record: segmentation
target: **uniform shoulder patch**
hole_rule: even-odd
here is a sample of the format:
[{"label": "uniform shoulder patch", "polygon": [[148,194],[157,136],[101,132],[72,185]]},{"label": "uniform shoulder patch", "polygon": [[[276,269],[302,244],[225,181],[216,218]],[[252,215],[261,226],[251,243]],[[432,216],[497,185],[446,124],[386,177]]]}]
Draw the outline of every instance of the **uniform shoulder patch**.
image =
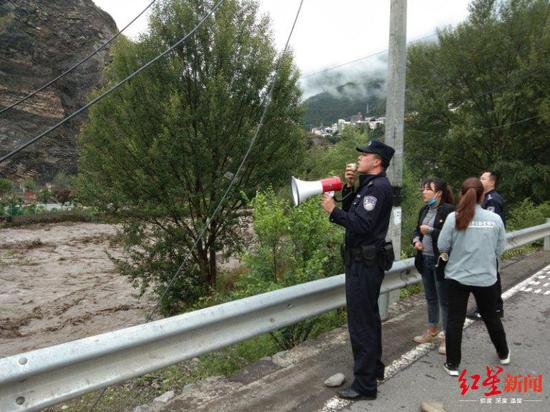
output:
[{"label": "uniform shoulder patch", "polygon": [[375,207],[378,200],[375,196],[374,196],[368,195],[370,196],[365,196],[363,200],[363,204],[364,208],[366,211],[370,211],[374,210]]}]

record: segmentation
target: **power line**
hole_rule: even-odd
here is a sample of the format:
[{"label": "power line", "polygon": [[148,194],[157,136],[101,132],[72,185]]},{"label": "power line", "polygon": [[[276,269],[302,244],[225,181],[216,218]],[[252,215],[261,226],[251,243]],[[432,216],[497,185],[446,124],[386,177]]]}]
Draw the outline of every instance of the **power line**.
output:
[{"label": "power line", "polygon": [[304,0],[301,0],[291,29],[284,48],[276,65],[274,77],[267,96],[264,103],[265,103],[260,120],[256,128],[255,133],[239,166],[233,176],[229,184],[217,205],[212,214],[207,220],[191,249],[178,268],[175,274],[170,280],[163,293],[152,310],[147,317],[147,321],[151,320],[152,316],[158,308],[161,301],[173,284],[178,275],[180,274],[182,269],[187,263],[192,252],[197,246],[200,239],[202,239],[210,225],[211,221],[214,219],[234,185],[255,144],[266,117],[267,111],[271,103],[273,92],[281,62],[287,52],[290,41],[292,35],[302,7]]},{"label": "power line", "polygon": [[[186,255],[177,270],[168,283],[162,295],[158,298],[157,302],[146,317],[146,321],[149,322],[159,306],[163,298],[172,286],[174,282],[188,262],[192,251],[197,248],[198,243],[204,236],[209,227],[211,222],[215,217],[219,211],[229,193],[235,184],[236,180],[253,148],[263,125],[269,107],[272,100],[272,96],[278,73],[280,64],[286,52],[303,4],[303,0],[301,0],[290,32],[283,50],[275,68],[272,83],[264,102],[264,106],[260,120],[256,128],[255,133],[243,158],[238,168],[212,214],[207,220],[190,250]],[[92,412],[106,392],[107,388],[105,386],[100,394],[90,409],[90,412]]]},{"label": "power line", "polygon": [[40,139],[49,133],[53,131],[71,119],[89,108],[117,89],[122,85],[128,81],[173,50],[181,44],[197,30],[201,27],[205,20],[209,17],[220,7],[224,0],[219,0],[213,7],[199,22],[192,30],[173,45],[159,55],[148,62],[119,82],[92,100],[87,104],[45,131],[36,136],[4,156],[0,157],[0,163],[12,157],[19,152]]},{"label": "power line", "polygon": [[97,54],[111,43],[123,32],[140,17],[157,1],[153,0],[134,18],[125,26],[113,36],[87,56],[53,79],[43,85],[37,89],[31,92],[27,95],[14,103],[0,110],[0,115],[8,111],[22,103],[35,95],[60,79],[70,73],[79,66],[84,63]]}]

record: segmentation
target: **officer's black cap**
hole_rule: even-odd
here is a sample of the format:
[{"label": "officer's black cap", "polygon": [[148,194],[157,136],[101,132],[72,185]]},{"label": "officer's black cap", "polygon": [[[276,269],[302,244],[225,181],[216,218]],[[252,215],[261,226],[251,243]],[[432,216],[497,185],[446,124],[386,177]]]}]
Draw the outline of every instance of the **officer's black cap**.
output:
[{"label": "officer's black cap", "polygon": [[367,146],[361,147],[356,147],[357,151],[364,153],[372,153],[376,154],[380,156],[382,160],[382,164],[384,168],[388,167],[392,158],[394,154],[395,150],[391,147],[382,142],[375,140],[371,140]]}]

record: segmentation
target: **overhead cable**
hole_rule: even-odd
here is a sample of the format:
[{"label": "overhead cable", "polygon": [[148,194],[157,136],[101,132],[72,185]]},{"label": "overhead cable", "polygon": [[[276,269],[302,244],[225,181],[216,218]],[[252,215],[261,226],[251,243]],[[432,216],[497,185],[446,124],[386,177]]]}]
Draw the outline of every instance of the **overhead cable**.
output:
[{"label": "overhead cable", "polygon": [[171,52],[193,34],[197,30],[201,27],[205,20],[209,17],[220,7],[224,0],[219,0],[212,8],[199,22],[192,30],[173,45],[163,52],[139,68],[122,80],[98,96],[93,99],[87,104],[63,119],[59,122],[15,149],[9,153],[1,157],[0,158],[0,163],[1,163],[9,159],[19,152],[42,138],[76,116],[89,108],[117,89],[128,81],[166,55]]},{"label": "overhead cable", "polygon": [[24,102],[46,88],[65,76],[97,54],[104,49],[110,44],[131,25],[149,9],[157,0],[153,0],[135,17],[125,26],[119,31],[99,47],[91,53],[79,61],[59,75],[53,79],[44,84],[37,89],[31,92],[27,95],[14,103],[0,110],[0,115],[10,110],[15,107]]},{"label": "overhead cable", "polygon": [[[303,74],[299,79],[307,78],[319,74],[334,70],[341,67],[359,62],[388,52],[387,48],[376,52],[353,60],[345,62],[332,66],[313,72]],[[422,36],[409,42],[409,45],[417,42],[425,40],[429,38],[437,35],[437,32],[432,32],[432,33]]]},{"label": "overhead cable", "polygon": [[236,171],[233,175],[230,182],[213,212],[204,225],[191,249],[170,280],[163,293],[147,317],[147,321],[150,321],[153,315],[159,307],[160,303],[173,284],[179,274],[186,265],[192,252],[197,246],[199,241],[203,238],[211,223],[218,213],[229,193],[232,189],[254,146],[264,122],[269,107],[272,100],[272,96],[278,73],[280,64],[288,49],[291,37],[297,22],[304,0],[300,0],[300,3],[284,48],[275,68],[273,80],[269,90],[261,116],[260,120],[256,128],[254,135],[242,160]]}]

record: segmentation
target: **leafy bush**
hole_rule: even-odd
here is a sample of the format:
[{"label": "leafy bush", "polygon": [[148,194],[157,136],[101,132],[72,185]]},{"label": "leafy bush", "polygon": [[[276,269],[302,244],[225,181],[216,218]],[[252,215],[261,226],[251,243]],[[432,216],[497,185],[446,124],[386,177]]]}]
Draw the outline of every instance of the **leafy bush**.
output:
[{"label": "leafy bush", "polygon": [[37,197],[38,200],[43,203],[49,203],[52,197],[52,191],[47,187],[43,187],[43,188],[39,190]]},{"label": "leafy bush", "polygon": [[10,179],[0,178],[0,197],[4,197],[2,196],[7,195],[13,193],[14,187],[13,188],[13,183]]},{"label": "leafy bush", "polygon": [[316,146],[309,150],[304,163],[304,178],[317,179],[332,175],[339,175],[343,174],[346,163],[357,161],[358,153],[355,147],[366,145],[369,137],[367,133],[351,128],[347,128],[339,135],[339,139],[335,145],[331,146]]},{"label": "leafy bush", "polygon": [[[327,215],[320,206],[317,199],[310,199],[296,208],[291,207],[289,199],[277,195],[271,188],[265,192],[257,194],[252,204],[254,209],[253,222],[255,237],[254,247],[243,256],[244,265],[238,278],[234,280],[232,290],[228,291],[219,290],[200,298],[194,308],[199,308],[247,297],[306,282],[342,273],[343,266],[339,251],[343,235],[342,229],[330,223]],[[279,349],[286,350],[311,337],[342,324],[344,320],[344,311],[335,311],[312,319],[305,320],[271,333],[272,338]]]},{"label": "leafy bush", "polygon": [[38,188],[38,184],[37,183],[34,179],[30,178],[28,178],[23,182],[23,186],[25,191],[34,192],[36,192]]},{"label": "leafy bush", "polygon": [[9,216],[20,216],[33,215],[44,212],[44,208],[34,203],[28,205],[24,205],[22,199],[15,196],[11,196],[8,198],[0,201],[0,215]]},{"label": "leafy bush", "polygon": [[510,231],[517,230],[546,223],[546,218],[550,218],[550,202],[547,202],[536,205],[534,203],[531,199],[527,198],[522,201],[513,207],[510,212],[507,219],[507,230]]},{"label": "leafy bush", "polygon": [[310,199],[296,208],[291,207],[289,201],[278,197],[271,189],[264,193],[258,193],[253,203],[254,209],[254,228],[256,235],[256,248],[244,256],[245,263],[250,268],[251,272],[263,279],[272,281],[283,286],[287,286],[341,273],[343,268],[339,250],[343,237],[343,229],[330,223],[327,215],[320,206],[317,199]]},{"label": "leafy bush", "polygon": [[[342,229],[331,224],[326,214],[320,206],[317,199],[310,199],[296,208],[291,207],[289,201],[277,195],[271,189],[263,193],[258,193],[253,203],[254,209],[254,228],[256,236],[256,247],[244,256],[244,263],[250,270],[235,283],[233,298],[240,298],[271,290],[342,273],[343,267],[339,252],[343,234]],[[328,314],[321,318],[309,319],[273,332],[271,336],[279,348],[285,350],[290,348],[323,330],[327,330],[326,324],[338,325],[340,321],[334,321],[334,316],[341,321],[341,314]]]},{"label": "leafy bush", "polygon": [[414,256],[415,252],[414,248],[411,243],[413,233],[417,224],[418,213],[423,204],[422,197],[418,190],[423,179],[416,176],[412,173],[405,162],[403,169],[402,196],[402,214],[401,251],[402,257],[409,257]]}]

